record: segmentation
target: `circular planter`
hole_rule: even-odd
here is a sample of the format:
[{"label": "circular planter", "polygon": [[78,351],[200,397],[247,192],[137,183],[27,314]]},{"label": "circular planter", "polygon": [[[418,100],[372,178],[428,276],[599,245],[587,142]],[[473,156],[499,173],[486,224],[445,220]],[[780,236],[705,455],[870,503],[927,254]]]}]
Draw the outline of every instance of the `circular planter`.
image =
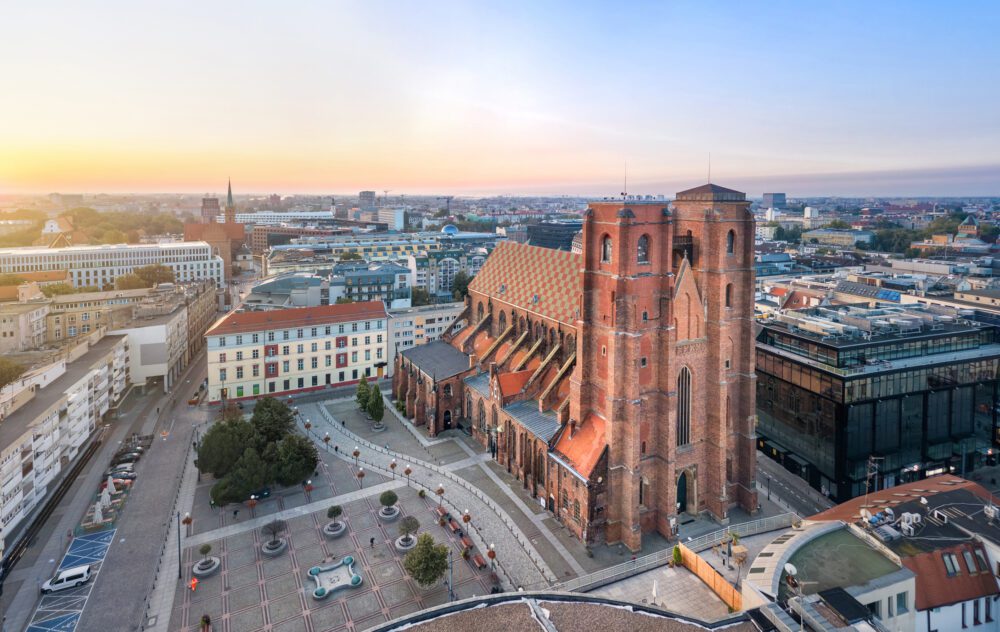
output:
[{"label": "circular planter", "polygon": [[221,559],[213,556],[199,561],[192,566],[192,574],[196,577],[200,578],[209,576],[218,571],[221,566]]},{"label": "circular planter", "polygon": [[390,507],[381,507],[378,512],[378,518],[386,522],[391,522],[396,520],[400,516],[401,512],[398,506],[394,505]]},{"label": "circular planter", "polygon": [[270,541],[265,542],[261,547],[261,550],[263,554],[270,557],[274,557],[280,555],[287,549],[288,545],[287,541],[284,539],[279,539],[275,544]]},{"label": "circular planter", "polygon": [[417,539],[415,536],[411,535],[409,539],[409,543],[405,543],[405,538],[401,536],[395,540],[395,547],[397,551],[403,552],[407,552],[411,550],[415,547],[417,543]]},{"label": "circular planter", "polygon": [[319,600],[325,598],[327,595],[327,589],[323,587],[318,587],[312,591],[313,598]]},{"label": "circular planter", "polygon": [[353,587],[357,587],[361,585],[363,580],[361,576],[356,574],[351,577],[350,584]]},{"label": "circular planter", "polygon": [[387,428],[388,427],[381,423],[377,423],[372,426],[372,430],[375,432],[382,432],[386,430]]},{"label": "circular planter", "polygon": [[346,523],[339,521],[328,522],[322,529],[323,533],[326,537],[333,539],[341,536],[346,533],[347,527]]}]

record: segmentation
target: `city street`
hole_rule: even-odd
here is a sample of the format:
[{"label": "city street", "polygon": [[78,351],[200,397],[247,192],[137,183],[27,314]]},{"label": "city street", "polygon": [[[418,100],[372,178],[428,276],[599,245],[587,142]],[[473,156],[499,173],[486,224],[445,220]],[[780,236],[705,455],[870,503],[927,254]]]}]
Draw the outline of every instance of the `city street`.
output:
[{"label": "city street", "polygon": [[804,480],[790,472],[760,451],[757,451],[757,461],[758,465],[757,474],[758,494],[761,499],[768,498],[773,502],[784,506],[786,510],[793,511],[803,517],[809,517],[834,506],[833,502],[814,489]]}]

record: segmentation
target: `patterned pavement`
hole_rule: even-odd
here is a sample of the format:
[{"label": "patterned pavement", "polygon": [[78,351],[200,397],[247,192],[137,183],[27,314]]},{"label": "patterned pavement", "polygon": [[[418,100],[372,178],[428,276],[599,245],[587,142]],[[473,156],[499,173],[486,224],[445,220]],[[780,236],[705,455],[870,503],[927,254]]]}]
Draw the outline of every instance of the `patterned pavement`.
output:
[{"label": "patterned pavement", "polygon": [[117,530],[111,529],[74,538],[58,567],[60,571],[71,567],[89,564],[91,568],[91,580],[82,586],[42,596],[34,614],[27,628],[27,632],[73,632],[78,624],[103,564],[104,559],[113,541]]}]

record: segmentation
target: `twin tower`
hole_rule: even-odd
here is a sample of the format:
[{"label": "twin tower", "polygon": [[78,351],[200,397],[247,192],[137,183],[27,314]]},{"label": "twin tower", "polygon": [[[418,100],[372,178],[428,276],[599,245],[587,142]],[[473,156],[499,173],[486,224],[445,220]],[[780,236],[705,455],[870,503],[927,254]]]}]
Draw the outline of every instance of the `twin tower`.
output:
[{"label": "twin tower", "polygon": [[675,533],[679,514],[708,512],[724,523],[734,504],[751,511],[758,507],[755,487],[754,264],[754,222],[744,193],[709,184],[678,193],[671,207],[661,200],[636,199],[592,202],[585,218],[583,233],[583,290],[579,307],[577,361],[571,380],[569,417],[580,421],[595,413],[607,421],[608,462],[605,535],[608,542],[620,541],[634,551],[640,547],[642,532]]}]

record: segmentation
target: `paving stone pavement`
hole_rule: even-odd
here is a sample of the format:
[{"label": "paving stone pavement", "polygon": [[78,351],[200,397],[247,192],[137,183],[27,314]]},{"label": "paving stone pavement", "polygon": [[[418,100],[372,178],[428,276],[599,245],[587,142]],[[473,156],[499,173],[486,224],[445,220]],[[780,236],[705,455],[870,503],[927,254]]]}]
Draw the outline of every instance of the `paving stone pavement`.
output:
[{"label": "paving stone pavement", "polygon": [[339,445],[362,446],[362,458],[367,464],[389,472],[389,463],[395,458],[399,466],[397,470],[402,470],[402,463],[409,463],[413,469],[412,480],[433,490],[440,484],[445,487],[444,503],[451,506],[452,513],[460,513],[468,508],[473,517],[470,535],[480,551],[485,551],[489,542],[495,545],[501,573],[509,583],[508,590],[522,587],[526,590],[545,588],[556,581],[556,576],[535,548],[506,512],[494,502],[456,475],[439,466],[371,444],[352,432],[327,409],[332,404],[339,415],[352,415],[351,402],[342,400],[330,403],[299,404],[299,408],[315,424],[320,423],[319,434],[329,432]]}]

